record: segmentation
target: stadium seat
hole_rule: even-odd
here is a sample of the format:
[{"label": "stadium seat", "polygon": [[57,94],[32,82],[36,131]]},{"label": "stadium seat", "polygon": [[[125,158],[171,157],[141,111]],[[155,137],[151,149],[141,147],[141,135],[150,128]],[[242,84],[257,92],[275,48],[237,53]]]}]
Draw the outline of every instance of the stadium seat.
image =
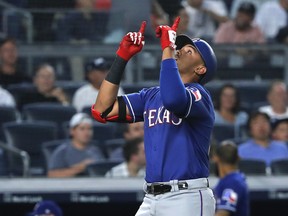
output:
[{"label": "stadium seat", "polygon": [[215,124],[213,129],[212,134],[214,138],[217,142],[221,142],[225,140],[235,138],[236,136],[235,130],[235,126],[234,125],[222,124]]},{"label": "stadium seat", "polygon": [[7,87],[7,89],[13,96],[16,102],[16,104],[20,104],[19,103],[24,94],[29,93],[37,91],[36,90],[35,86],[31,83],[26,83],[24,84],[12,84]]},{"label": "stadium seat", "polygon": [[59,139],[64,137],[62,133],[62,126],[63,122],[69,121],[76,112],[75,108],[71,106],[64,106],[60,104],[54,103],[34,103],[32,104],[28,104],[24,106],[22,111],[23,115],[23,119],[27,120],[28,121],[48,121],[56,123],[59,131],[58,135]]},{"label": "stadium seat", "polygon": [[[57,137],[57,127],[55,123],[50,122],[38,121],[33,122],[23,122],[19,123],[11,122],[3,124],[3,128],[6,139],[8,145],[15,147],[28,153],[30,157],[30,163],[31,165],[30,170],[30,174],[33,176],[40,175],[44,175],[46,167],[45,164],[45,160],[42,153],[42,143],[46,141],[55,140]],[[10,155],[9,158],[9,162],[11,165],[12,172],[16,175],[21,175],[22,170],[19,170],[19,159],[16,158]]]},{"label": "stadium seat", "polygon": [[288,175],[288,160],[276,160],[271,162],[271,174],[274,175]]},{"label": "stadium seat", "polygon": [[20,115],[16,108],[8,107],[4,107],[0,106],[0,141],[6,142],[6,139],[4,133],[2,129],[2,125],[7,122],[16,122],[19,118],[20,120]]},{"label": "stadium seat", "polygon": [[124,144],[125,144],[125,139],[123,138],[120,138],[116,139],[109,139],[105,141],[105,147],[106,153],[109,159],[115,159],[124,160],[122,153],[122,149]]},{"label": "stadium seat", "polygon": [[104,177],[106,173],[107,172],[113,167],[121,163],[123,161],[113,160],[109,160],[105,161],[102,161],[94,163],[88,166],[87,169],[88,175],[92,177]]},{"label": "stadium seat", "polygon": [[239,170],[247,175],[266,175],[266,165],[265,161],[256,160],[248,159],[241,159],[239,162]]}]

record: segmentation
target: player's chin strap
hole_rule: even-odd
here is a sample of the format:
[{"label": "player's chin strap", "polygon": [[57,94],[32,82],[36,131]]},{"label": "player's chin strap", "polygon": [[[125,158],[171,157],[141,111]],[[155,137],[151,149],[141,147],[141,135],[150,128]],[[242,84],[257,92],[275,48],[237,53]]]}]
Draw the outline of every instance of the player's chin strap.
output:
[{"label": "player's chin strap", "polygon": [[118,115],[107,117],[110,112],[112,111],[114,104],[113,104],[102,113],[94,109],[94,105],[92,105],[91,110],[92,115],[98,122],[105,123],[108,121],[113,122],[132,122],[132,117],[126,114],[126,105],[122,96],[118,96],[120,97],[117,97],[118,101]]}]

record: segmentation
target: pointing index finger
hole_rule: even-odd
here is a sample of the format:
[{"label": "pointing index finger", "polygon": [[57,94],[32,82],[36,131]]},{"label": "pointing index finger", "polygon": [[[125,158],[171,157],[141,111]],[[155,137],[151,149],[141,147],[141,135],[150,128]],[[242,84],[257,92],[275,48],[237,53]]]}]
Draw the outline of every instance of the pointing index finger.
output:
[{"label": "pointing index finger", "polygon": [[146,26],[146,21],[143,21],[139,30],[140,33],[142,33],[142,36],[144,34]]},{"label": "pointing index finger", "polygon": [[180,17],[178,16],[175,20],[173,24],[172,28],[175,32],[177,30],[179,22],[180,22]]}]

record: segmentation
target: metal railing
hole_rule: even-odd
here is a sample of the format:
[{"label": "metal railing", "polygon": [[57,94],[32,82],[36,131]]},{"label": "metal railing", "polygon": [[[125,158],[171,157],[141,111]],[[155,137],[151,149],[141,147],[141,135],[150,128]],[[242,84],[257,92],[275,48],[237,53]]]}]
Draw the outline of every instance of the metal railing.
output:
[{"label": "metal railing", "polygon": [[[288,85],[288,46],[273,44],[262,45],[250,44],[245,45],[213,45],[218,61],[218,70],[215,80],[251,80],[262,81],[260,80],[283,79]],[[32,45],[26,44],[22,44],[19,48],[19,53],[22,58],[31,58],[35,64],[39,58],[55,61],[62,59],[67,60],[72,76],[72,80],[77,81],[83,81],[83,65],[87,59],[92,59],[101,56],[113,60],[119,44],[90,44],[84,45],[62,44],[36,44]],[[131,60],[127,67],[123,81],[129,84],[149,81],[157,81],[159,78],[159,73],[162,53],[159,45],[152,45],[146,44],[142,51]]]},{"label": "metal railing", "polygon": [[22,21],[26,20],[25,21],[26,32],[25,30],[26,38],[26,42],[28,43],[32,43],[33,41],[33,36],[34,32],[33,27],[33,18],[32,14],[28,11],[24,9],[18,8],[12,5],[2,1],[0,1],[0,7],[2,10],[2,31],[0,34],[0,35],[2,38],[7,36],[8,31],[9,32],[8,28],[15,23],[11,23],[10,19],[8,19],[12,17],[10,16],[20,16],[19,18],[23,19],[22,20]]}]

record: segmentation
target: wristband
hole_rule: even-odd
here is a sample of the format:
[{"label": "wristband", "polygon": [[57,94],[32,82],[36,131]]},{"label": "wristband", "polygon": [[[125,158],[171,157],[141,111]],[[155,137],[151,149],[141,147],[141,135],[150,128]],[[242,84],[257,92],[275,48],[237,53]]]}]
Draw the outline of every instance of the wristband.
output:
[{"label": "wristband", "polygon": [[127,63],[129,61],[124,60],[124,59],[117,55],[110,69],[110,70],[105,79],[106,80],[116,85],[119,85]]}]

